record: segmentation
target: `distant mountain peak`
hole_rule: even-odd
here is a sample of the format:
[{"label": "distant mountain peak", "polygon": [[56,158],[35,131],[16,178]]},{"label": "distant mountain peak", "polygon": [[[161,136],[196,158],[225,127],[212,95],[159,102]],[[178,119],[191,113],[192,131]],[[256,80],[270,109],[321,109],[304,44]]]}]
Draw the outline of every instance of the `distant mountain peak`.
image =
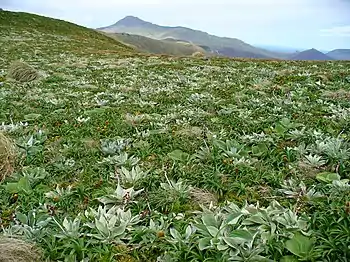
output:
[{"label": "distant mountain peak", "polygon": [[149,23],[137,17],[129,15],[118,21],[115,25],[130,26],[136,26],[148,24]]},{"label": "distant mountain peak", "polygon": [[294,60],[331,60],[333,59],[320,51],[314,48],[300,52],[292,57],[291,59]]}]

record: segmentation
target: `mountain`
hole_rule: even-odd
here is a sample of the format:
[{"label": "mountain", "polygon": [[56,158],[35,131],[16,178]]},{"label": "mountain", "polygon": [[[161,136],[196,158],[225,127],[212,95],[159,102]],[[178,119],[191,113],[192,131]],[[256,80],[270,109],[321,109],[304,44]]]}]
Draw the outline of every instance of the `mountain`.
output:
[{"label": "mountain", "polygon": [[306,50],[298,53],[290,57],[291,60],[321,60],[319,61],[328,60],[333,60],[332,58],[321,52],[313,48],[313,49]]},{"label": "mountain", "polygon": [[164,54],[178,56],[188,56],[198,52],[205,54],[207,51],[200,47],[190,43],[184,41],[176,40],[177,41],[171,40],[158,40],[150,38],[143,36],[124,33],[104,33],[108,36],[132,47],[142,52],[148,53],[159,54]]},{"label": "mountain", "polygon": [[162,26],[145,21],[133,16],[127,16],[111,26],[98,28],[97,30],[109,33],[126,33],[139,35],[159,40],[170,39],[175,39],[189,42],[197,45],[209,47],[211,52],[218,54],[234,57],[263,58],[284,58],[285,56],[277,52],[270,51],[255,47],[235,38],[221,37],[209,34],[205,32],[184,27],[178,26],[173,27],[167,26]]},{"label": "mountain", "polygon": [[328,56],[334,59],[341,60],[350,60],[350,49],[336,49],[334,50],[333,50],[327,53],[327,57]]}]

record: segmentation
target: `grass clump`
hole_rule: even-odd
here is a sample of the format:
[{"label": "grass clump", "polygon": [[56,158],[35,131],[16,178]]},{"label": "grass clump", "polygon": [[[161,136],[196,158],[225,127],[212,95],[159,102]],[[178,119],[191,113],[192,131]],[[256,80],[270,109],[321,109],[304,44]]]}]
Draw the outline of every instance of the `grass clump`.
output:
[{"label": "grass clump", "polygon": [[33,245],[22,240],[13,238],[1,237],[0,238],[0,262],[36,262],[41,261],[41,256],[39,250]]},{"label": "grass clump", "polygon": [[14,169],[13,166],[14,166],[15,156],[15,151],[14,146],[11,140],[8,138],[2,133],[0,133],[0,182],[2,182],[7,176],[11,175]]},{"label": "grass clump", "polygon": [[205,55],[203,55],[205,54],[199,51],[197,51],[193,53],[192,56],[192,57],[197,58],[204,58]]},{"label": "grass clump", "polygon": [[30,82],[35,80],[39,78],[39,74],[38,71],[29,65],[21,61],[14,61],[10,66],[8,74],[8,77],[18,81],[21,82]]}]

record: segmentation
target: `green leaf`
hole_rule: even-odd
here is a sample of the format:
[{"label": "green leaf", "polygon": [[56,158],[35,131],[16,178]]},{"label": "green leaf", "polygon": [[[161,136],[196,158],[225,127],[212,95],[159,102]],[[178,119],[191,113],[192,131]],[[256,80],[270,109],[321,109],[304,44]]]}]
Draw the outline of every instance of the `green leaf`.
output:
[{"label": "green leaf", "polygon": [[16,216],[19,221],[23,224],[27,224],[27,216],[21,213],[17,213]]},{"label": "green leaf", "polygon": [[268,153],[268,149],[266,145],[264,144],[259,144],[257,145],[252,147],[252,154],[255,156],[261,156],[265,154],[267,151]]},{"label": "green leaf", "polygon": [[282,125],[278,124],[277,124],[275,128],[277,134],[282,135],[286,132],[286,130]]},{"label": "green leaf", "polygon": [[240,244],[244,244],[242,243],[248,242],[253,240],[253,236],[252,233],[247,230],[240,229],[232,231],[229,235],[231,239],[232,238],[233,238],[235,243],[239,245]]},{"label": "green leaf", "polygon": [[327,172],[323,172],[318,174],[317,173],[316,179],[321,182],[328,183],[332,183],[334,181],[339,181],[341,177],[336,173]]},{"label": "green leaf", "polygon": [[7,191],[12,194],[17,193],[19,192],[18,187],[18,183],[8,183],[4,186],[6,190]]},{"label": "green leaf", "polygon": [[246,219],[242,222],[242,225],[255,225],[253,224],[267,225],[269,224],[263,217],[261,213],[257,213],[259,214],[256,214]]},{"label": "green leaf", "polygon": [[240,244],[238,243],[237,243],[236,239],[232,237],[224,237],[221,239],[223,239],[225,243],[229,245],[229,246],[233,248],[238,248],[236,247]]},{"label": "green leaf", "polygon": [[204,216],[203,214],[202,220],[204,225],[208,227],[209,226],[218,227],[218,224],[214,215],[212,214],[205,214]]},{"label": "green leaf", "polygon": [[109,235],[109,231],[107,227],[107,223],[106,219],[102,216],[99,220],[97,219],[95,219],[95,223],[96,227],[99,231],[101,233],[105,236],[108,236]]},{"label": "green leaf", "polygon": [[284,256],[281,260],[281,262],[298,262],[298,259],[294,258],[296,257],[290,256]]},{"label": "green leaf", "polygon": [[286,242],[286,248],[292,253],[297,256],[301,258],[306,258],[308,254],[312,251],[314,243],[310,238],[304,236],[299,233],[296,233],[293,238],[287,241]]},{"label": "green leaf", "polygon": [[190,225],[188,225],[186,229],[185,236],[186,239],[190,239],[188,238],[190,237],[192,233],[192,229]]},{"label": "green leaf", "polygon": [[227,218],[226,220],[227,224],[232,225],[233,225],[237,224],[240,219],[243,215],[242,213],[237,213],[235,214],[230,214]]},{"label": "green leaf", "polygon": [[211,244],[210,242],[211,238],[201,238],[199,241],[199,248],[201,251],[205,249],[211,248]]},{"label": "green leaf", "polygon": [[208,232],[212,235],[210,236],[216,237],[219,231],[219,229],[213,226],[207,226],[207,228]]},{"label": "green leaf", "polygon": [[170,233],[174,239],[179,240],[183,239],[182,238],[180,233],[174,228],[170,228]]},{"label": "green leaf", "polygon": [[168,156],[175,161],[185,162],[188,161],[188,160],[190,156],[189,154],[184,152],[180,150],[175,150],[170,153],[168,153]]},{"label": "green leaf", "polygon": [[224,245],[220,243],[218,244],[216,245],[218,246],[216,246],[219,251],[223,251],[228,249],[228,246],[226,245]]},{"label": "green leaf", "polygon": [[27,192],[31,190],[31,187],[29,182],[28,177],[22,177],[18,182],[12,183],[7,183],[5,186],[5,188],[8,192],[13,194],[16,193],[23,192],[21,191]]},{"label": "green leaf", "polygon": [[26,192],[30,191],[31,189],[31,188],[28,177],[22,177],[18,182],[18,187],[19,191],[23,191],[22,190]]},{"label": "green leaf", "polygon": [[41,117],[43,115],[39,114],[31,113],[33,114],[28,114],[24,116],[24,120],[28,121],[35,120]]},{"label": "green leaf", "polygon": [[126,229],[127,223],[123,223],[118,227],[114,228],[113,233],[114,235],[119,236],[123,235],[124,234]]}]

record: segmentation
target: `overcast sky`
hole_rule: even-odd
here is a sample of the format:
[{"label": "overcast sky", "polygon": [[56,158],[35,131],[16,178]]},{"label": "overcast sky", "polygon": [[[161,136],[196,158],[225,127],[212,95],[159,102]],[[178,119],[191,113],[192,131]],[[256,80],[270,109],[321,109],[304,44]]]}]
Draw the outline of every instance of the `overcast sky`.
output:
[{"label": "overcast sky", "polygon": [[9,10],[30,12],[70,21],[82,25],[93,28],[110,25],[128,15],[133,15],[150,22],[162,25],[175,26],[179,25],[201,30],[215,35],[239,38],[251,44],[282,46],[300,48],[315,48],[323,50],[329,50],[337,48],[350,48],[350,0],[220,0],[0,0],[0,7]]}]

